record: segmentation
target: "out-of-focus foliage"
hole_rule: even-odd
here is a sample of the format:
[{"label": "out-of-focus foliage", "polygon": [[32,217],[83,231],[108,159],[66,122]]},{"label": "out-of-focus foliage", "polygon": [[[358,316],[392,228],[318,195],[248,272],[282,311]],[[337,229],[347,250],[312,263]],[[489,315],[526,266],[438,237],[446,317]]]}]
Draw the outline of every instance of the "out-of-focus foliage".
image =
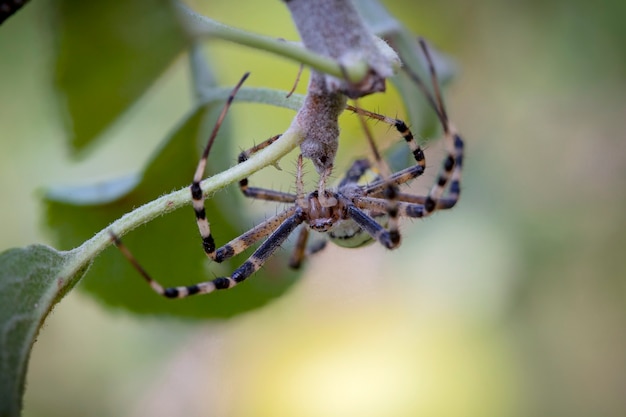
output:
[{"label": "out-of-focus foliage", "polygon": [[73,150],[78,151],[86,147],[142,95],[173,61],[174,57],[182,51],[186,43],[182,28],[176,18],[172,4],[169,0],[136,0],[115,2],[64,0],[51,1],[58,45],[58,57],[56,67],[56,76],[59,91],[62,97],[61,103],[67,106],[67,128]]}]

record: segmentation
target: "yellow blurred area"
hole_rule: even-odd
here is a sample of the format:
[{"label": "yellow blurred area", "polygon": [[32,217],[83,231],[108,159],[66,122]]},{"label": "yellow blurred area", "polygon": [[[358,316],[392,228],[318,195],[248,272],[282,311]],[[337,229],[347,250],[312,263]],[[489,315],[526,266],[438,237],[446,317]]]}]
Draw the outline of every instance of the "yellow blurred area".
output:
[{"label": "yellow blurred area", "polygon": [[[383,2],[403,23],[455,58],[461,71],[446,93],[448,111],[468,144],[462,202],[454,209],[424,221],[402,222],[403,246],[392,253],[376,245],[356,250],[330,247],[310,260],[302,280],[289,294],[267,307],[223,323],[190,323],[111,312],[75,290],[53,311],[34,348],[25,401],[25,416],[257,416],[348,417],[626,416],[626,214],[626,148],[624,115],[626,111],[626,34],[623,2],[605,0],[597,7],[581,1],[512,2],[412,1],[391,0]],[[41,226],[37,190],[47,185],[89,182],[135,171],[190,105],[187,64],[182,58],[87,158],[75,164],[68,156],[46,65],[52,57],[46,29],[37,24],[46,12],[44,2],[34,1],[0,27],[0,134],[1,249],[47,240]],[[250,85],[290,90],[298,65],[267,54],[216,41],[208,43],[220,82],[228,86],[250,69]],[[283,2],[194,2],[192,7],[225,23],[270,36],[297,39]],[[233,107],[236,135],[242,148],[285,130],[294,114],[288,111],[247,104]],[[345,168],[352,158],[366,154],[357,122],[344,115],[338,167]],[[284,158],[281,171],[267,169],[253,177],[256,184],[285,189],[291,186],[294,158]],[[395,91],[364,100],[363,106],[389,115],[404,117]],[[427,144],[428,172],[413,188],[422,191],[433,182],[443,154],[439,141]],[[394,140],[393,132],[379,124],[376,131],[386,147]],[[276,209],[255,202],[252,209],[272,213]],[[297,91],[306,89],[306,73]],[[315,181],[313,170],[309,168],[308,181]]]},{"label": "yellow blurred area", "polygon": [[[312,416],[339,415],[378,416],[387,415],[401,416],[424,415],[457,416],[500,415],[509,413],[515,384],[511,377],[514,373],[501,343],[478,336],[468,329],[473,327],[463,319],[426,314],[418,318],[406,309],[399,308],[394,298],[368,305],[353,306],[348,311],[334,310],[304,320],[276,323],[272,317],[265,323],[256,322],[240,334],[246,336],[234,339],[232,375],[225,383],[235,385],[237,394],[229,399],[224,415],[287,416],[291,415]],[[273,337],[269,341],[258,326],[273,328]],[[238,380],[237,375],[247,375],[246,380]]]}]

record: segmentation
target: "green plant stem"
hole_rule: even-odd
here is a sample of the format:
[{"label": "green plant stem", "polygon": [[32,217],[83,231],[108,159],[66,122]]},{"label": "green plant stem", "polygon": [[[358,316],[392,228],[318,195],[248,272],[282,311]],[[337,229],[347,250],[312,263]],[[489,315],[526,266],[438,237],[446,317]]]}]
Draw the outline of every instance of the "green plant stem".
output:
[{"label": "green plant stem", "polygon": [[[304,102],[304,96],[299,94],[294,94],[288,97],[284,91],[260,87],[242,87],[237,94],[236,101],[239,102],[266,104],[277,107],[287,108],[296,111],[300,109]],[[202,94],[198,104],[203,105],[213,102],[226,100],[232,92],[232,88],[221,88],[212,88],[207,92]]]},{"label": "green plant stem", "polygon": [[178,9],[192,37],[211,37],[229,41],[259,50],[264,50],[309,66],[321,72],[343,79],[347,76],[352,83],[358,83],[366,77],[369,68],[367,62],[361,61],[353,65],[342,67],[334,60],[319,54],[311,52],[295,43],[249,32],[222,24],[207,17],[199,14],[182,4],[178,4]]}]

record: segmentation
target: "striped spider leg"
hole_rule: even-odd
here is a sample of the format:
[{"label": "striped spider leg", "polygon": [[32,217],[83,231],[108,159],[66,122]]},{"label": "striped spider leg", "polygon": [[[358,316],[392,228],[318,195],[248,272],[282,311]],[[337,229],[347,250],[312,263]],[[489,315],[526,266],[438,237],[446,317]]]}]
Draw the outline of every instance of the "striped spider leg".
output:
[{"label": "striped spider leg", "polygon": [[[424,39],[420,38],[419,43],[427,62],[433,88],[434,94],[431,94],[426,85],[418,75],[405,65],[404,69],[410,77],[422,91],[433,108],[442,126],[447,154],[443,162],[442,168],[435,183],[426,196],[401,193],[392,196],[398,201],[397,213],[390,213],[390,218],[394,214],[401,217],[426,217],[438,210],[451,208],[455,206],[460,196],[460,188],[464,151],[464,142],[456,129],[449,121],[443,100],[434,64],[426,43]],[[355,201],[357,206],[364,209],[375,210],[389,209],[389,182],[396,184],[402,184],[412,179],[411,174],[406,169],[391,175],[388,180],[380,179],[368,185],[364,190],[364,196]],[[448,195],[444,197],[445,190],[448,189]]]}]

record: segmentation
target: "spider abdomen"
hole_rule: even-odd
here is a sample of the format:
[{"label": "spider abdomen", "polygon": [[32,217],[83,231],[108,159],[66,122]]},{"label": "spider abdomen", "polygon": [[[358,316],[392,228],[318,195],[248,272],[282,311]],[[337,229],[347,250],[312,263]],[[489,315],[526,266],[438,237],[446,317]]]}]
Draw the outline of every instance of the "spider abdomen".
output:
[{"label": "spider abdomen", "polygon": [[[350,218],[344,218],[334,223],[328,231],[329,240],[339,246],[349,248],[356,248],[367,245],[374,242],[374,238],[353,220]],[[381,226],[386,227],[387,225],[388,215],[381,213],[369,213]]]},{"label": "spider abdomen", "polygon": [[373,242],[372,237],[361,228],[356,222],[351,219],[346,219],[337,221],[328,231],[328,238],[334,243],[339,246],[349,248],[357,248]]}]

